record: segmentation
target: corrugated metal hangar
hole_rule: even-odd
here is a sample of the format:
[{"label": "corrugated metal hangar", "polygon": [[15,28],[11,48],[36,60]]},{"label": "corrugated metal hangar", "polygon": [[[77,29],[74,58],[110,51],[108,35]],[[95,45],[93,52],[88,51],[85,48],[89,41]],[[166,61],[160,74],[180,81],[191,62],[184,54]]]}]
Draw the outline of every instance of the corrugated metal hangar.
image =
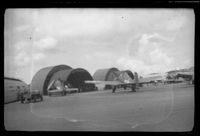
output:
[{"label": "corrugated metal hangar", "polygon": [[25,90],[29,88],[27,84],[24,82],[18,79],[6,77],[4,77],[4,103],[7,103],[17,101],[19,100],[19,91],[22,90],[24,91]]},{"label": "corrugated metal hangar", "polygon": [[113,81],[116,76],[117,75],[118,75],[122,72],[126,72],[133,80],[134,78],[134,74],[129,70],[119,71],[117,68],[113,67],[114,68],[101,69],[97,70],[94,74],[93,76],[94,80],[101,81]]},{"label": "corrugated metal hangar", "polygon": [[[115,67],[111,67],[113,68],[101,69],[97,70],[94,74],[93,76],[94,80],[101,81],[111,81],[116,80],[114,79],[120,75],[120,73],[125,72],[133,79],[134,79],[134,75],[133,74],[130,70],[120,71],[116,68]],[[110,85],[106,85],[104,89],[111,89],[111,86]]]},{"label": "corrugated metal hangar", "polygon": [[92,84],[85,84],[84,81],[87,80],[93,80],[93,79],[89,72],[84,69],[80,68],[77,68],[75,69],[61,70],[57,72],[55,72],[53,76],[51,78],[49,82],[50,84],[53,80],[57,80],[58,79],[64,82],[64,84],[66,84],[70,83],[71,87],[75,88],[79,88],[81,92],[82,91],[90,91],[94,90],[95,86]]},{"label": "corrugated metal hangar", "polygon": [[120,71],[118,69],[113,67],[113,68],[104,69],[100,69],[95,72],[93,76],[94,80],[101,81],[113,81],[116,76],[117,75],[113,72]]},{"label": "corrugated metal hangar", "polygon": [[130,70],[126,70],[123,72],[125,72],[133,79],[134,79],[134,75]]},{"label": "corrugated metal hangar", "polygon": [[41,69],[36,73],[32,79],[31,84],[31,90],[38,90],[42,92],[43,92],[44,95],[47,95],[47,89],[50,79],[53,75],[55,73],[61,70],[69,69],[73,69],[69,66],[65,65],[56,65],[58,66],[54,66],[46,67]]},{"label": "corrugated metal hangar", "polygon": [[33,78],[31,82],[31,89],[34,90],[38,90],[43,92],[43,95],[47,95],[48,94],[47,89],[49,85],[53,80],[57,80],[58,79],[64,82],[65,83],[70,83],[71,87],[80,89],[80,91],[90,91],[94,90],[95,86],[92,84],[85,84],[84,81],[87,80],[93,80],[92,76],[90,74],[87,70],[80,68],[73,69],[72,67],[65,65],[56,65],[58,66],[54,66],[43,68],[36,73]]}]

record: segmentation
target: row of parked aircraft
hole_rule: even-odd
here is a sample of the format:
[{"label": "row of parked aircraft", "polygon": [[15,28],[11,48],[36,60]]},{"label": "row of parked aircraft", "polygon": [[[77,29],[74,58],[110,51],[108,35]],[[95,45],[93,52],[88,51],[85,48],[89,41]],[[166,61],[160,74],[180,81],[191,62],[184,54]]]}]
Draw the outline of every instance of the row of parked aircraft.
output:
[{"label": "row of parked aircraft", "polygon": [[[152,84],[163,83],[174,83],[182,81],[180,79],[180,78],[191,81],[194,85],[194,72],[177,72],[173,77],[173,79],[169,79],[166,74],[158,74],[154,73],[148,76],[143,78],[139,78],[137,73],[135,71],[134,75],[134,79],[133,79],[124,71],[122,72],[114,73],[115,75],[115,79],[112,81],[107,81],[89,80],[85,80],[84,83],[87,84],[93,84],[97,86],[100,85],[105,86],[109,86],[112,88],[112,92],[115,93],[116,89],[119,88],[131,88],[131,89],[133,92],[137,90],[136,89],[144,85],[145,84],[149,84],[154,83]],[[51,88],[55,82],[60,82],[58,81],[54,81],[49,85],[48,90],[49,94],[55,93],[62,92],[63,88],[65,88],[65,86],[63,86],[61,82],[59,83],[57,83],[57,87],[54,88],[56,89],[51,89]],[[67,90],[70,91],[78,91],[78,88],[68,88],[68,86],[67,85]]]}]

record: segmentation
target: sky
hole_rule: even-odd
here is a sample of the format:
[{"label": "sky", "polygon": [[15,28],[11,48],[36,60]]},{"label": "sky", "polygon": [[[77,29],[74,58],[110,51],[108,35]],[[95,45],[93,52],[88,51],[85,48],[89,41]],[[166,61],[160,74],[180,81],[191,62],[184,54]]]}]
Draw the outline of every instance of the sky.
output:
[{"label": "sky", "polygon": [[142,76],[151,73],[161,73],[180,68],[188,68],[194,65],[194,43],[195,15],[193,9],[151,9],[127,8],[123,9],[111,8],[104,9],[92,8],[53,8],[39,9],[6,9],[4,16],[4,76],[17,78],[22,80],[29,84],[36,72],[45,67],[63,64],[68,65],[74,68],[85,68],[92,76],[96,70],[104,68],[116,67],[120,70],[130,70],[137,73]]}]

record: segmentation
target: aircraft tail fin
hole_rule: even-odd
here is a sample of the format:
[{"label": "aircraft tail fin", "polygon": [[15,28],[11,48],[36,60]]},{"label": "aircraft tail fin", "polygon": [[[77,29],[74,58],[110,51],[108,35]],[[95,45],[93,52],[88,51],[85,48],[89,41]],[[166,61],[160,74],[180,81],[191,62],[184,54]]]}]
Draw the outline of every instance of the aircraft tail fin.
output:
[{"label": "aircraft tail fin", "polygon": [[59,80],[56,80],[54,84],[55,86],[58,90],[63,90],[64,88],[63,82],[62,81],[58,79]]},{"label": "aircraft tail fin", "polygon": [[126,83],[133,83],[135,81],[133,80],[132,79],[126,72],[122,72],[119,76],[118,78],[121,82]]}]

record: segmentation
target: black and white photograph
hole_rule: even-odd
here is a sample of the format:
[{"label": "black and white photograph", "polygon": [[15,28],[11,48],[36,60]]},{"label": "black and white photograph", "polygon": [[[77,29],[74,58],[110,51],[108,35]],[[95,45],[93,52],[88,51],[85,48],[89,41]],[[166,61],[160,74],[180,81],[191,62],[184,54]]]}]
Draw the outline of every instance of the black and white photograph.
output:
[{"label": "black and white photograph", "polygon": [[195,13],[193,9],[187,8],[6,8],[4,15],[4,126],[6,131],[59,131],[120,132],[189,132],[193,130],[195,118],[195,102],[194,87],[195,89],[194,62],[195,32]]}]

